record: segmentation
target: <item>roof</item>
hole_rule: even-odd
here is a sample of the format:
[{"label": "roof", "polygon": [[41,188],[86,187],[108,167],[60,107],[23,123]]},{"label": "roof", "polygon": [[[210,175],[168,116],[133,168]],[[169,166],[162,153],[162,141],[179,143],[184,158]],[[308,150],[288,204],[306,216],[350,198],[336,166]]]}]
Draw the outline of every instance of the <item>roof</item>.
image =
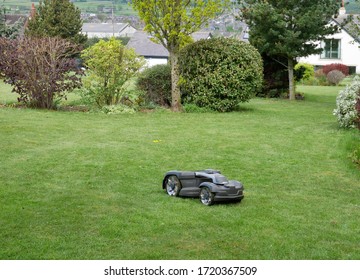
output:
[{"label": "roof", "polygon": [[[355,41],[360,42],[360,37],[358,33],[359,31],[355,29],[359,29],[360,29],[360,23],[359,21],[360,15],[355,15],[357,14],[352,15],[346,14],[341,14],[343,15],[338,15],[332,19],[337,24],[344,30],[352,37],[353,37]],[[354,24],[358,27],[354,28],[353,24]],[[352,19],[351,23],[350,20],[350,19]]]},{"label": "roof", "polygon": [[129,23],[113,23],[115,24],[109,23],[83,23],[82,32],[87,33],[111,33],[115,32],[116,33],[120,33],[126,28],[130,26]]},{"label": "roof", "polygon": [[162,45],[154,43],[155,42],[151,41],[151,36],[147,33],[143,31],[136,31],[130,39],[127,45],[129,48],[133,48],[137,54],[141,55],[145,57],[152,57],[167,58],[169,55],[168,51]]},{"label": "roof", "polygon": [[[151,36],[147,32],[141,31],[136,31],[128,42],[127,46],[134,49],[136,53],[145,57],[162,58],[168,58],[169,54],[165,47],[160,44],[155,43],[151,40]],[[202,39],[207,39],[212,36],[210,32],[196,32],[191,35],[195,41]]]},{"label": "roof", "polygon": [[24,15],[14,15],[6,14],[5,17],[5,21],[7,25],[11,25],[15,24],[19,22],[24,23],[26,20],[28,18]]}]

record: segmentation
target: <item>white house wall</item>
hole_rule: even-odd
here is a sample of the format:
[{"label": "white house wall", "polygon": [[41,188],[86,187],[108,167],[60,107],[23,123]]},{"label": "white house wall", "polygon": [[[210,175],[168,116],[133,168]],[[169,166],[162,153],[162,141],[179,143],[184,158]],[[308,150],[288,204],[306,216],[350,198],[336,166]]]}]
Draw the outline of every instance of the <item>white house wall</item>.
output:
[{"label": "white house wall", "polygon": [[150,68],[151,67],[157,65],[166,64],[168,63],[168,59],[164,58],[146,58],[146,66]]},{"label": "white house wall", "polygon": [[346,31],[342,29],[341,32],[328,37],[328,39],[341,39],[341,59],[328,59],[320,58],[320,54],[300,58],[299,61],[300,62],[308,63],[315,66],[322,66],[335,63],[340,63],[345,65],[350,66],[356,67],[356,73],[360,75],[360,44],[357,42],[355,42],[353,37],[349,35]]}]

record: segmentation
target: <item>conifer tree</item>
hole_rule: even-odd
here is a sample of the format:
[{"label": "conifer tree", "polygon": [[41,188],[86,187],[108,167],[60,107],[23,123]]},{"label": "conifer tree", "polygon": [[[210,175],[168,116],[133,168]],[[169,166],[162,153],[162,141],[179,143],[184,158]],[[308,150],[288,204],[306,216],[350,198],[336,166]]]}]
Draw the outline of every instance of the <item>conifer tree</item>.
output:
[{"label": "conifer tree", "polygon": [[289,99],[295,99],[295,89],[293,73],[295,59],[299,57],[307,56],[312,54],[321,53],[322,49],[319,46],[318,41],[322,40],[328,35],[334,34],[337,30],[337,26],[329,25],[331,18],[337,13],[339,6],[338,0],[320,0],[316,1],[312,0],[243,0],[244,4],[242,10],[242,16],[250,27],[250,42],[263,54],[274,56],[282,57],[288,61],[287,65],[289,80]]},{"label": "conifer tree", "polygon": [[60,37],[64,39],[67,39],[77,44],[84,44],[86,41],[86,35],[81,34],[82,26],[82,21],[80,15],[80,9],[68,0],[40,0],[39,5],[36,9],[34,15],[30,18],[25,34],[28,35],[38,37]]}]

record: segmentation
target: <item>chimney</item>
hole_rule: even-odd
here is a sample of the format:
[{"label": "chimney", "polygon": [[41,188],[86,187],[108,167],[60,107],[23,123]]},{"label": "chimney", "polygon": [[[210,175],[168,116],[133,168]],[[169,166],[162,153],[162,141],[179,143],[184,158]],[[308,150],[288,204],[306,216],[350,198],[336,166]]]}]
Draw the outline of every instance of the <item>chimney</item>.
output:
[{"label": "chimney", "polygon": [[339,15],[345,15],[346,13],[345,5],[344,4],[344,0],[342,0],[342,5],[339,11]]},{"label": "chimney", "polygon": [[24,27],[26,29],[28,28],[29,20],[30,20],[36,16],[36,9],[34,3],[32,3],[31,9],[28,17],[25,22]]}]

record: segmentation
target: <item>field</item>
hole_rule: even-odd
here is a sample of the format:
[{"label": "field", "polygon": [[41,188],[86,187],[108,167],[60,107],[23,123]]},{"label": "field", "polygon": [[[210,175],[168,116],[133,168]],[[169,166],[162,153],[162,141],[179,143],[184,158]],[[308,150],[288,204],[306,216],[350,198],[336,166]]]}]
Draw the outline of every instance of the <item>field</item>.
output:
[{"label": "field", "polygon": [[[115,13],[117,15],[136,15],[136,13],[132,10],[131,6],[126,3],[126,1],[93,0],[83,0],[81,1],[75,1],[74,4],[84,13],[100,13],[97,8],[102,6],[108,8],[112,7],[114,1]],[[4,4],[6,7],[11,9],[12,13],[17,13],[26,14],[30,11],[31,5],[34,1],[35,5],[40,1],[24,0],[4,0]],[[355,13],[360,13],[360,7],[359,3],[356,3],[356,0],[347,0],[346,3],[346,10],[348,14]]]},{"label": "field", "polygon": [[[98,14],[105,13],[111,13],[112,8],[114,8],[114,15],[136,15],[131,6],[125,2],[115,1],[97,1],[89,0],[87,1],[77,1],[73,4],[80,9],[82,13],[94,13]],[[33,2],[37,6],[39,1],[21,0],[5,0],[4,5],[10,10],[9,14],[28,14],[30,11]],[[109,11],[104,11],[103,8],[110,9]]]},{"label": "field", "polygon": [[[297,89],[305,93],[305,100],[293,102],[285,100],[255,99],[241,106],[241,111],[230,113],[175,113],[159,111],[126,115],[57,111],[44,111],[0,106],[0,144],[1,150],[0,167],[0,259],[255,259],[360,259],[360,203],[360,171],[350,160],[351,145],[359,145],[359,132],[340,130],[331,111],[335,108],[335,97],[340,88],[302,86]],[[172,169],[193,170],[204,168],[217,168],[230,178],[242,181],[245,186],[245,198],[241,203],[204,206],[196,199],[176,198],[168,197],[161,188],[162,179],[165,172]],[[6,86],[0,84],[0,104],[11,103],[15,99]]]}]

